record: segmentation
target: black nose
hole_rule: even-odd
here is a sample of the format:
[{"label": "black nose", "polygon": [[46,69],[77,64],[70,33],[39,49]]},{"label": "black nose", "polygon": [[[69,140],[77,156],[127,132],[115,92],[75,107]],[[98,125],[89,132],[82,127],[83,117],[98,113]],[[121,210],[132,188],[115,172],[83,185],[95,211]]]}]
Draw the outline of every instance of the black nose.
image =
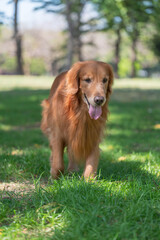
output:
[{"label": "black nose", "polygon": [[100,96],[96,96],[94,99],[94,101],[98,106],[99,104],[99,106],[103,104],[104,100],[104,97]]}]

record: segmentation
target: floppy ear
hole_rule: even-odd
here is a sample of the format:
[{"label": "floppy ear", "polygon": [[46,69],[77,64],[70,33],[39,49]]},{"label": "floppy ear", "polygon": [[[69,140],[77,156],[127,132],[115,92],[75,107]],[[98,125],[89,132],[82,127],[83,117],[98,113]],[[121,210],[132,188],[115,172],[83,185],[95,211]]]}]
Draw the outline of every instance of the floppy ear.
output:
[{"label": "floppy ear", "polygon": [[67,75],[66,84],[67,82],[67,92],[71,94],[76,94],[78,92],[79,84],[78,80],[79,76],[79,72],[81,67],[83,63],[82,62],[78,62],[74,64],[68,72]]},{"label": "floppy ear", "polygon": [[108,64],[107,65],[107,69],[109,69],[109,80],[107,92],[107,96],[105,97],[109,98],[109,97],[112,92],[112,88],[114,77],[113,71],[111,66]]}]

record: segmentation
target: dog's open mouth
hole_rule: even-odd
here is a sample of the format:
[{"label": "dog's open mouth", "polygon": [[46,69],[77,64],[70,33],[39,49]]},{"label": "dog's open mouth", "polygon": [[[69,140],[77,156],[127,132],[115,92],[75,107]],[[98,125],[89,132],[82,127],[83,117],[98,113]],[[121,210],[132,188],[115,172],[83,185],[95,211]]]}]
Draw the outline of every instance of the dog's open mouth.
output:
[{"label": "dog's open mouth", "polygon": [[101,116],[102,112],[102,107],[100,106],[94,106],[90,104],[86,95],[85,93],[84,96],[89,110],[89,114],[91,118],[96,120]]}]

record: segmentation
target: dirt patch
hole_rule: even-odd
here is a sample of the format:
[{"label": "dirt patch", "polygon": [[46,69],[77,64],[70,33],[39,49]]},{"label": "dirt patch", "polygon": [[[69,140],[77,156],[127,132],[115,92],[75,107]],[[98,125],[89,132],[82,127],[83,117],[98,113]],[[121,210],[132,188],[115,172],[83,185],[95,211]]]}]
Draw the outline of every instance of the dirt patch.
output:
[{"label": "dirt patch", "polygon": [[7,198],[5,197],[9,196],[9,193],[13,194],[14,192],[14,194],[23,195],[24,193],[28,193],[33,191],[35,189],[35,185],[30,183],[26,181],[26,182],[21,183],[19,182],[12,182],[8,183],[4,182],[5,183],[0,183],[0,191],[2,191],[2,198]]}]

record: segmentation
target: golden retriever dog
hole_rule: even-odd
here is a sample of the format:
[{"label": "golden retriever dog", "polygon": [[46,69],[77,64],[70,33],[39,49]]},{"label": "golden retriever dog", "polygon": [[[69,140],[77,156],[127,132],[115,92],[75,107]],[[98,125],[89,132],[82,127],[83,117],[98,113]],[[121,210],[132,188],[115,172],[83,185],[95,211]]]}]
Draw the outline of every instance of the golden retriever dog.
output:
[{"label": "golden retriever dog", "polygon": [[108,102],[112,89],[111,89],[113,81],[113,74],[111,66],[106,63],[97,61],[86,61],[82,62],[78,62],[73,65],[70,70],[62,73],[55,79],[51,88],[49,97],[42,102],[43,109],[42,116],[41,129],[47,136],[49,140],[51,151],[50,163],[51,165],[51,175],[54,179],[58,178],[60,174],[64,172],[64,165],[63,156],[64,148],[67,147],[69,161],[68,170],[70,172],[78,170],[78,164],[83,162],[85,166],[83,175],[85,179],[92,178],[96,176],[99,159],[99,145],[103,132],[107,118],[108,108]]}]

